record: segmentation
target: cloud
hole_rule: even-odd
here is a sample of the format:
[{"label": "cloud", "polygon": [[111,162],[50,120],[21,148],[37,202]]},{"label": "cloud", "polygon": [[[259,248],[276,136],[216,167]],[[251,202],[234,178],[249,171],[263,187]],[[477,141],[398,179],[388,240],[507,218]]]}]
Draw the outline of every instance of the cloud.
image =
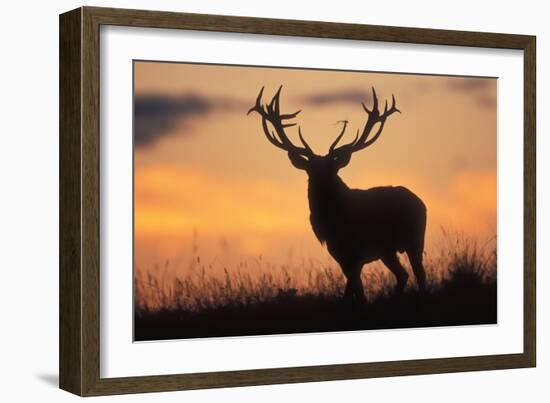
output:
[{"label": "cloud", "polygon": [[496,95],[496,94],[492,96],[486,95],[482,96],[478,96],[476,99],[477,104],[481,107],[487,108],[491,108],[496,109],[497,104]]},{"label": "cloud", "polygon": [[185,94],[178,96],[173,96],[157,94],[148,94],[144,95],[137,95],[134,100],[134,142],[136,147],[146,147],[151,145],[161,138],[168,134],[188,119],[193,117],[204,116],[215,110],[227,110],[237,105],[236,102],[226,99],[220,99],[216,100],[207,98],[203,96],[195,94]]},{"label": "cloud", "polygon": [[141,234],[177,233],[188,232],[197,227],[204,233],[212,234],[235,235],[244,233],[253,234],[295,233],[307,230],[309,225],[304,207],[306,201],[305,190],[298,183],[293,187],[258,178],[224,176],[223,174],[212,175],[203,171],[175,165],[162,165],[158,164],[139,169],[135,174],[135,219],[136,231]]},{"label": "cloud", "polygon": [[493,87],[492,79],[482,78],[473,78],[457,77],[453,77],[448,79],[448,84],[449,88],[459,91],[468,92],[475,92],[489,90]]},{"label": "cloud", "polygon": [[448,78],[447,83],[448,88],[454,91],[461,92],[465,94],[471,95],[473,99],[479,107],[486,108],[496,108],[497,101],[496,100],[496,92],[493,79],[481,78],[474,78],[452,77],[453,78]]},{"label": "cloud", "polygon": [[302,98],[302,101],[312,105],[320,106],[324,106],[336,103],[352,103],[357,104],[361,102],[367,103],[372,102],[372,94],[370,90],[346,89],[343,90],[329,91],[310,94]]}]

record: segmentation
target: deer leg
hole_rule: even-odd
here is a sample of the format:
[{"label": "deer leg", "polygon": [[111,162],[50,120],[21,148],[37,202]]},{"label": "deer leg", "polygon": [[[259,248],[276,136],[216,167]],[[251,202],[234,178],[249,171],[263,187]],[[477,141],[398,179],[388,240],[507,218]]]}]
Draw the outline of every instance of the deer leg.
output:
[{"label": "deer leg", "polygon": [[344,293],[344,301],[355,301],[361,303],[366,303],[366,299],[360,275],[362,266],[360,265],[343,265],[342,268],[344,274],[347,280]]},{"label": "deer leg", "polygon": [[408,280],[409,275],[408,274],[401,264],[395,252],[382,257],[382,261],[392,272],[396,278],[396,285],[395,289],[397,293],[403,293]]},{"label": "deer leg", "polygon": [[422,250],[412,249],[411,250],[407,250],[407,254],[412,267],[413,271],[415,275],[419,291],[423,292],[425,290],[426,276],[423,264],[423,259]]}]

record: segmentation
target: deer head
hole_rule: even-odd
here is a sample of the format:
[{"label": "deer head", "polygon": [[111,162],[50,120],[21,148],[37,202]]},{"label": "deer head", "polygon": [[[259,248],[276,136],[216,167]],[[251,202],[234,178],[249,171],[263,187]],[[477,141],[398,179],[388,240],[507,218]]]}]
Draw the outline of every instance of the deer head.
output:
[{"label": "deer head", "polygon": [[[372,87],[373,106],[371,111],[362,103],[363,108],[368,117],[362,132],[358,130],[354,140],[349,143],[337,146],[344,135],[348,121],[341,121],[344,126],[331,145],[327,154],[323,156],[315,154],[304,138],[300,127],[298,127],[299,139],[303,146],[295,146],[285,133],[285,129],[296,125],[296,123],[284,123],[288,121],[294,119],[302,110],[289,114],[280,114],[280,102],[281,86],[268,104],[262,105],[263,86],[260,91],[255,104],[247,113],[256,112],[262,117],[262,126],[265,136],[272,145],[287,152],[289,158],[294,167],[307,171],[309,178],[322,177],[328,177],[334,175],[349,163],[353,153],[366,148],[376,142],[383,130],[387,118],[392,114],[399,111],[396,107],[395,98],[392,94],[392,103],[389,110],[387,100],[385,104],[384,111],[380,112],[376,90]],[[376,124],[380,124],[374,135],[371,134]],[[274,129],[270,130],[269,124]]]}]

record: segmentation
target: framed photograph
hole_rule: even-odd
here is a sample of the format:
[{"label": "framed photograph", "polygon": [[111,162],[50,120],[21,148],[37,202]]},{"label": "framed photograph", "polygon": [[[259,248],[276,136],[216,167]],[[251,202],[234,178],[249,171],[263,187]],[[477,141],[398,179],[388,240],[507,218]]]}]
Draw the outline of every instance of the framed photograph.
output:
[{"label": "framed photograph", "polygon": [[60,15],[60,388],[82,396],[531,367],[536,365],[535,288],[535,36],[83,7]]}]

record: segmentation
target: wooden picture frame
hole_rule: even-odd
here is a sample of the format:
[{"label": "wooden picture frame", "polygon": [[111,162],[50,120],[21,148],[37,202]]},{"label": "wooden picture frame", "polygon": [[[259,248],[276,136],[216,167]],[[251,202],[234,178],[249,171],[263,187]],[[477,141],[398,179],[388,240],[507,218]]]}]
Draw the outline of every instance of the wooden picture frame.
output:
[{"label": "wooden picture frame", "polygon": [[[536,364],[535,266],[536,245],[535,197],[536,193],[535,148],[536,75],[535,71],[536,47],[534,36],[334,23],[162,12],[83,7],[60,15],[60,346],[60,388],[84,396],[304,382],[425,374],[532,367]],[[524,300],[523,353],[496,355],[282,368],[115,378],[100,378],[99,251],[100,239],[99,104],[100,44],[99,37],[101,25],[113,25],[211,31],[223,33],[245,33],[442,45],[522,50],[524,54],[524,110],[524,268]]]}]

